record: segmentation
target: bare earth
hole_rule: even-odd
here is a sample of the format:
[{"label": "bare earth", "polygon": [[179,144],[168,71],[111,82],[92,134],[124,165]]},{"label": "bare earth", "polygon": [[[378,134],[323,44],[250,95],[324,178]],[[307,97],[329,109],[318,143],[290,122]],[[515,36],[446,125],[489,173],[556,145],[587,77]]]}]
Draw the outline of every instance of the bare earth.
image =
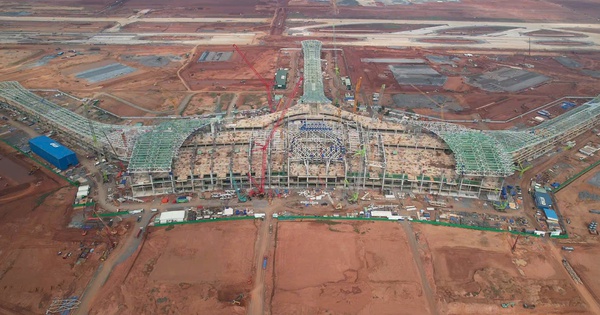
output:
[{"label": "bare earth", "polygon": [[386,222],[281,222],[278,229],[275,267],[275,286],[272,304],[272,314],[428,314],[428,311],[414,261],[411,256],[406,236],[400,225]]},{"label": "bare earth", "polygon": [[496,233],[426,225],[415,224],[414,227],[424,250],[422,254],[435,281],[441,314],[496,314],[502,311],[501,304],[513,302],[519,310],[523,310],[521,303],[536,304],[536,310],[528,310],[527,314],[591,314],[559,260],[555,260],[548,254],[550,245],[545,240],[532,237],[520,238],[514,253],[510,252],[516,238],[508,233]]},{"label": "bare earth", "polygon": [[[178,226],[168,232],[165,227],[152,229],[137,259],[133,256],[123,263],[124,267],[134,263],[130,272],[125,268],[116,268],[107,283],[106,291],[101,299],[97,299],[90,314],[153,314],[157,312],[167,314],[202,314],[201,310],[210,310],[210,314],[245,314],[245,306],[250,288],[253,266],[253,247],[256,235],[256,227],[253,221],[244,220],[233,222],[220,222]],[[244,298],[240,306],[230,304],[239,294],[243,294]],[[113,283],[111,279],[124,277],[126,279],[120,283]]]},{"label": "bare earth", "polygon": [[[32,175],[28,175],[29,170],[37,165],[0,142],[0,154],[2,158],[0,166],[1,184],[25,182],[14,186],[9,185],[0,189],[0,314],[43,314],[50,304],[52,297],[66,297],[80,294],[98,265],[98,260],[102,245],[95,248],[97,252],[89,255],[87,260],[76,265],[77,258],[80,252],[79,244],[82,240],[87,247],[93,240],[101,240],[95,235],[82,236],[79,230],[65,229],[73,211],[72,204],[76,189],[67,185],[64,181],[42,168]],[[60,251],[73,253],[71,257],[63,259],[56,253]],[[10,168],[4,168],[6,160],[11,160]]]}]

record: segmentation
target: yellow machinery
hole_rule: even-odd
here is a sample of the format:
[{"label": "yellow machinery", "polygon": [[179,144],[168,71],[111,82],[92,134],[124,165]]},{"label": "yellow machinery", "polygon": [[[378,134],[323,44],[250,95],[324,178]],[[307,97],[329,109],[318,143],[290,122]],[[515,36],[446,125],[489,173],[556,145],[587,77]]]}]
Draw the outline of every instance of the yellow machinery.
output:
[{"label": "yellow machinery", "polygon": [[360,77],[356,85],[355,94],[355,104],[353,112],[356,114],[359,103],[359,95],[362,82],[362,77]]}]

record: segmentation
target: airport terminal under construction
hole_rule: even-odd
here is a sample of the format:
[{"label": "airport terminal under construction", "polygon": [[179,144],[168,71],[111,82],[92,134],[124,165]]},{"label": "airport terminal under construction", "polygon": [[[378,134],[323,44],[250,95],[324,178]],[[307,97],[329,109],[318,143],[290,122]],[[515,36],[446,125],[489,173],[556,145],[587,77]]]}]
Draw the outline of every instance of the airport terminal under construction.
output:
[{"label": "airport terminal under construction", "polygon": [[[497,200],[506,177],[512,175],[520,164],[538,158],[600,123],[600,98],[595,98],[557,117],[530,128],[518,130],[476,130],[458,124],[422,119],[416,115],[392,110],[390,115],[367,117],[337,108],[324,94],[321,65],[321,42],[314,40],[302,41],[304,68],[302,77],[290,75],[289,81],[296,84],[293,95],[280,103],[279,110],[269,114],[232,121],[215,115],[187,118],[170,118],[154,126],[136,126],[114,125],[95,122],[42,98],[15,82],[0,82],[0,99],[5,105],[46,125],[74,143],[127,162],[127,183],[134,197],[189,192],[234,189],[264,193],[270,190],[314,187],[329,188],[368,188]],[[298,104],[291,106],[293,99],[303,82],[303,94]]]}]

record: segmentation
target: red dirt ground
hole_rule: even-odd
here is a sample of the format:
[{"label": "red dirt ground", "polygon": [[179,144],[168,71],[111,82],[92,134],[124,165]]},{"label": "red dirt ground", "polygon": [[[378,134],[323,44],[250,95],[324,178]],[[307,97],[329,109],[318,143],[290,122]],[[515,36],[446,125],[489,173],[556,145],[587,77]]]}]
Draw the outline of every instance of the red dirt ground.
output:
[{"label": "red dirt ground", "polygon": [[503,31],[508,31],[506,30],[514,29],[514,27],[490,26],[482,26],[480,27],[462,27],[445,29],[437,32],[436,33],[440,35],[466,35],[470,36],[485,35]]},{"label": "red dirt ground", "polygon": [[564,32],[553,30],[549,30],[544,29],[540,30],[524,33],[524,35],[535,37],[585,37],[587,36],[581,34],[568,32]]},{"label": "red dirt ground", "polygon": [[[436,24],[405,24],[383,23],[372,23],[370,24],[362,24],[340,25],[335,27],[335,33],[352,33],[356,32],[367,33],[385,33],[407,31],[430,27],[440,26]],[[328,27],[326,28],[315,28],[310,30],[321,32],[333,32],[333,27]],[[304,26],[307,24],[303,24],[299,26]]]},{"label": "red dirt ground", "polygon": [[463,39],[436,38],[424,38],[417,41],[422,42],[428,43],[447,44],[475,44],[479,42],[477,40]]},{"label": "red dirt ground", "polygon": [[[374,18],[385,19],[401,17],[407,19],[423,18],[428,19],[475,20],[479,21],[488,19],[504,21],[508,20],[529,21],[595,22],[600,14],[600,7],[592,0],[547,0],[541,1],[531,0],[509,1],[493,0],[489,1],[465,0],[458,2],[432,2],[424,4],[369,7],[355,6],[337,6],[340,14],[334,15],[334,9],[329,2],[323,4],[306,0],[299,1],[286,1],[290,18],[323,17]],[[274,0],[248,0],[244,1],[230,0],[216,2],[208,0],[197,1],[183,0],[174,0],[167,3],[157,0],[139,0],[119,1],[120,5],[109,7],[116,1],[102,0],[85,1],[81,0],[22,0],[17,9],[11,4],[0,7],[0,10],[8,12],[24,11],[34,15],[94,15],[100,12],[104,15],[131,16],[138,10],[153,9],[147,16],[158,17],[170,17],[174,16],[191,17],[214,16],[252,16],[271,17],[277,4]]]},{"label": "red dirt ground", "polygon": [[[93,252],[83,264],[75,264],[79,251],[79,242],[85,240],[79,230],[67,229],[66,226],[74,210],[71,206],[76,189],[68,185],[56,176],[42,168],[31,175],[33,181],[27,189],[28,184],[13,187],[1,192],[0,203],[0,268],[0,314],[43,314],[54,297],[64,298],[74,295],[80,295],[98,264],[99,254]],[[10,159],[23,167],[24,177],[34,164],[2,143],[0,147],[0,152],[6,159]],[[71,257],[64,259],[56,253],[60,251],[74,253]],[[0,169],[0,176],[15,176],[14,172],[8,174],[5,169]],[[91,234],[85,237],[86,245],[97,238]]]},{"label": "red dirt ground", "polygon": [[120,29],[126,32],[140,33],[147,32],[154,32],[159,33],[163,32],[168,33],[190,33],[199,32],[222,31],[231,32],[248,30],[246,31],[268,31],[270,26],[266,23],[186,23],[158,23],[137,22],[129,24]]},{"label": "red dirt ground", "polygon": [[588,314],[587,307],[568,277],[560,261],[550,258],[548,245],[541,239],[532,237],[519,239],[515,252],[511,254],[511,246],[515,241],[514,237],[507,233],[484,232],[422,224],[415,224],[414,228],[417,234],[426,268],[435,280],[439,302],[439,308],[442,314],[495,314],[502,313],[501,303],[516,302],[515,311],[520,314],[522,303],[532,303],[536,305],[536,310],[527,310],[527,314]]},{"label": "red dirt ground", "polygon": [[[207,90],[222,91],[227,90],[246,91],[248,90],[259,91],[265,87],[243,60],[236,51],[228,61],[208,62],[196,62],[204,50],[219,52],[229,52],[234,50],[229,46],[213,46],[209,49],[202,49],[190,56],[191,62],[181,71],[181,75],[188,83],[193,90]],[[280,50],[276,47],[266,47],[256,46],[250,47],[244,46],[240,48],[257,72],[267,80],[271,80],[274,76],[277,59]]]},{"label": "red dirt ground", "polygon": [[405,233],[399,225],[389,222],[280,222],[278,226],[275,266],[275,286],[272,304],[272,314],[427,314],[428,312],[416,266],[411,256]]},{"label": "red dirt ground", "polygon": [[[586,226],[593,220],[600,221],[600,215],[589,213],[590,209],[600,209],[600,201],[582,200],[578,197],[579,192],[585,191],[594,194],[600,195],[600,188],[593,185],[588,182],[600,169],[594,169],[584,175],[571,184],[567,187],[556,194],[557,203],[562,215],[567,218],[570,218],[572,222],[567,228],[572,240],[584,242],[591,242],[596,243],[600,241],[600,237],[595,237],[589,234]],[[585,166],[592,163],[597,159],[593,159],[588,161],[583,162],[581,166]],[[597,141],[598,137],[594,135],[588,140]],[[587,143],[587,141],[580,143],[582,144]],[[600,297],[600,291],[598,293]]]},{"label": "red dirt ground", "polygon": [[600,269],[597,268],[600,257],[600,249],[598,240],[585,244],[580,245],[574,244],[564,244],[567,246],[571,246],[575,248],[575,251],[567,254],[570,262],[572,266],[584,283],[587,288],[589,289],[596,300],[600,300],[600,284],[598,280],[600,277]]},{"label": "red dirt ground", "polygon": [[33,32],[41,30],[46,30],[50,29],[57,32],[82,32],[97,33],[113,26],[110,22],[43,22],[26,21],[28,22],[20,21],[2,21],[0,24],[0,28],[4,31],[31,31]]},{"label": "red dirt ground", "polygon": [[559,46],[570,46],[568,47],[575,46],[588,46],[592,44],[585,42],[578,41],[566,40],[564,41],[535,41],[535,43],[540,45]]},{"label": "red dirt ground", "polygon": [[459,2],[433,2],[420,4],[373,7],[355,6],[338,6],[339,14],[335,16],[331,6],[327,3],[319,6],[311,1],[290,1],[289,6],[293,12],[298,11],[298,14],[289,14],[290,17],[332,17],[371,18],[388,19],[400,16],[405,19],[432,19],[473,20],[480,21],[484,20],[519,21],[577,21],[596,22],[596,18],[600,15],[599,9],[595,2],[574,0],[565,5],[560,0],[550,1],[537,1],[533,0],[515,1],[509,1],[493,0],[489,1],[463,0]]},{"label": "red dirt ground", "polygon": [[211,0],[197,0],[193,1],[187,0],[174,0],[169,2],[167,6],[164,1],[158,0],[128,0],[120,7],[112,11],[121,15],[135,10],[146,9],[150,9],[154,10],[148,16],[155,17],[192,16],[196,17],[201,16],[244,16],[248,17],[259,16],[271,16],[277,3],[276,1],[270,0],[224,0],[216,2]]},{"label": "red dirt ground", "polygon": [[[171,231],[164,227],[151,229],[143,247],[129,273],[127,269],[135,261],[133,256],[116,268],[107,282],[105,291],[92,308],[91,314],[145,314],[158,312],[168,314],[204,314],[208,309],[210,314],[244,314],[252,279],[254,247],[257,229],[253,221],[245,220],[233,222],[218,222],[175,226]],[[245,294],[240,306],[235,306],[230,303],[240,294]],[[122,279],[116,284],[115,279]]]}]

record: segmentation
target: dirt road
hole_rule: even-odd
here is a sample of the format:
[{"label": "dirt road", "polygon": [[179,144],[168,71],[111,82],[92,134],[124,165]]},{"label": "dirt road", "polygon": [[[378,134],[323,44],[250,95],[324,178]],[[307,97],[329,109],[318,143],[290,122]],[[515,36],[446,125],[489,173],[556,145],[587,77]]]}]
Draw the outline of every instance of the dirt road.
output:
[{"label": "dirt road", "polygon": [[[265,314],[265,276],[267,272],[271,272],[272,268],[268,268],[272,265],[272,258],[267,256],[271,245],[271,236],[269,233],[269,225],[272,224],[272,210],[268,210],[273,208],[268,206],[266,213],[266,217],[264,221],[263,220],[257,234],[255,249],[255,260],[256,272],[254,282],[254,287],[251,292],[251,296],[250,303],[247,310],[247,314],[252,315],[260,315]],[[268,257],[267,268],[266,270],[262,268],[264,256]]]},{"label": "dirt road", "polygon": [[[576,283],[572,277],[569,274],[565,268],[561,268],[566,275],[572,282],[574,286],[577,290],[579,294],[588,306],[590,311],[594,314],[600,314],[600,307],[598,303],[594,297],[585,285]],[[554,241],[549,241],[546,239],[548,244],[550,248],[550,253],[554,259],[556,259],[557,263],[562,266],[562,262],[563,256],[558,247]]]},{"label": "dirt road", "polygon": [[427,300],[430,310],[430,314],[435,315],[439,314],[437,309],[436,302],[436,296],[431,288],[428,280],[421,260],[417,242],[414,232],[411,225],[408,221],[401,221],[401,225],[402,225],[407,235],[408,242],[412,252],[417,268],[419,272],[421,281],[423,288],[423,292]]},{"label": "dirt road", "polygon": [[[117,248],[110,254],[108,259],[102,264],[100,266],[90,281],[81,297],[81,304],[74,314],[77,315],[84,315],[88,314],[95,298],[109,277],[114,267],[123,262],[133,254],[141,243],[143,239],[142,237],[138,238],[136,236],[137,233],[133,232],[117,246]],[[143,225],[146,229],[152,215],[152,212],[146,211],[143,215],[142,221],[134,225],[132,229],[136,231]]]}]

